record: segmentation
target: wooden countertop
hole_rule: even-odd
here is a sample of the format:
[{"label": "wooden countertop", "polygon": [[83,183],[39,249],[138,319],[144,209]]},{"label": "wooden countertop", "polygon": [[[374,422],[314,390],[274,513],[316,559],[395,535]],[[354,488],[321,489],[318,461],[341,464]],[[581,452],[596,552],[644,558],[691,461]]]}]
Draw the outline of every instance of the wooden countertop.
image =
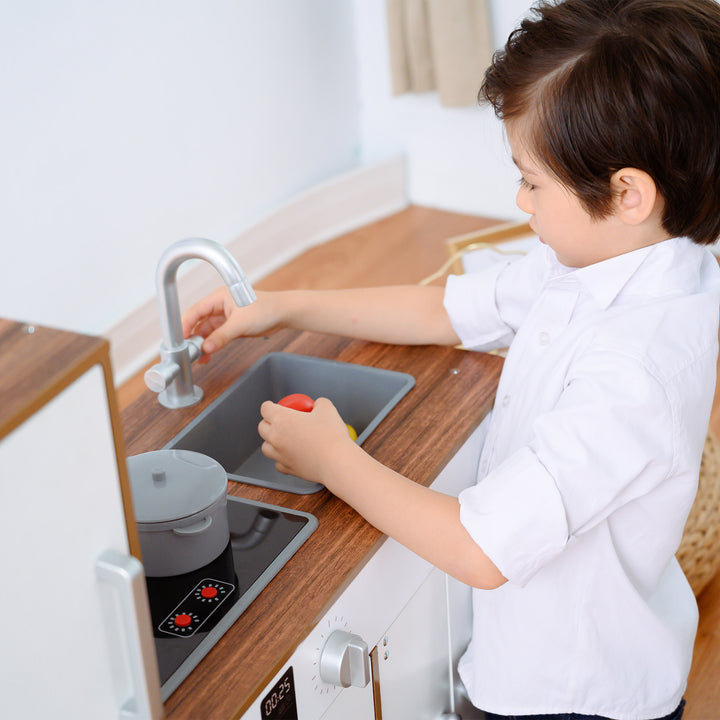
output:
[{"label": "wooden countertop", "polygon": [[[503,361],[499,357],[447,348],[393,346],[357,341],[339,337],[284,330],[268,338],[252,338],[235,341],[207,365],[193,367],[195,382],[205,391],[203,402],[191,408],[169,411],[159,405],[155,395],[147,390],[120,411],[128,456],[161,448],[262,355],[276,350],[321,357],[410,373],[417,383],[364,443],[364,449],[384,464],[427,487],[482,420],[491,405]],[[166,714],[172,720],[205,718],[220,720],[240,717],[372,554],[382,536],[357,513],[325,490],[309,495],[299,495],[231,482],[229,494],[313,513],[320,526],[167,701]]]},{"label": "wooden countertop", "polygon": [[[26,420],[61,390],[96,363],[103,350],[107,352],[107,340],[0,318],[0,411],[0,438],[4,437]],[[52,363],[47,362],[52,357]]]}]

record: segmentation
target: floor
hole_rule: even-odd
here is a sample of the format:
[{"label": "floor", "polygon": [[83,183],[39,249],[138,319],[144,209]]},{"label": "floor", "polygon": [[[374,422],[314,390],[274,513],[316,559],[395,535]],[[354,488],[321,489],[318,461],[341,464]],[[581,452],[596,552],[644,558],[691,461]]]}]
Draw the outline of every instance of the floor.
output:
[{"label": "floor", "polygon": [[[400,212],[311,249],[254,285],[259,290],[275,290],[295,288],[310,288],[327,289],[403,283],[417,283],[440,267],[447,258],[444,242],[447,238],[472,232],[494,224],[493,220],[421,207],[410,207]],[[693,664],[686,695],[687,703],[684,720],[720,720],[720,572],[699,596],[700,619]],[[140,373],[118,390],[122,406],[144,389]],[[720,439],[720,389],[719,387],[710,427]]]}]

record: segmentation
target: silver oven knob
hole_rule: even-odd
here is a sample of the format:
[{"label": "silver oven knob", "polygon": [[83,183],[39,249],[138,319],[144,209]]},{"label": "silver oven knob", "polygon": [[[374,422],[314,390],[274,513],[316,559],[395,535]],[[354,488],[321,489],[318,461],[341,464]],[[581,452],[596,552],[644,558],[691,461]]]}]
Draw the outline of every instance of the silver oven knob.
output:
[{"label": "silver oven knob", "polygon": [[321,652],[319,666],[321,679],[328,683],[345,687],[353,686],[358,687],[365,687],[370,680],[370,659],[367,645],[361,637],[341,630],[335,630],[328,638]]}]

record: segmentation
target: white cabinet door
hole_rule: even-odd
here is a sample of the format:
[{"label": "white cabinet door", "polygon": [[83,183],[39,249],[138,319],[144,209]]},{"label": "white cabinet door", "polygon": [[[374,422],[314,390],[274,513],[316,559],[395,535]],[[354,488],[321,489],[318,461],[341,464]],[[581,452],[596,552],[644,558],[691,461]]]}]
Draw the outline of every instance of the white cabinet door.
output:
[{"label": "white cabinet door", "polygon": [[434,720],[444,711],[449,710],[447,634],[444,573],[433,569],[428,578],[388,630],[379,655],[378,668],[383,720],[400,720],[412,718],[419,720]]},{"label": "white cabinet door", "polygon": [[[139,717],[160,716],[159,685],[155,696],[151,669],[149,678],[134,655],[148,620],[146,596],[135,597],[138,608],[120,602],[128,599],[123,576],[137,569],[140,563],[130,556],[104,377],[100,364],[94,366],[0,441],[0,539],[3,588],[0,594],[0,615],[3,619],[0,659],[0,717],[12,720],[23,718],[68,718],[87,720],[118,720],[122,706],[135,706]],[[125,563],[116,586],[103,581],[97,571],[97,559],[108,551]],[[155,704],[135,700],[137,682],[150,682]]]},{"label": "white cabinet door", "polygon": [[[377,668],[383,720],[435,720],[451,710],[449,652],[452,656],[455,711],[465,720],[476,720],[483,717],[482,713],[471,705],[457,674],[457,664],[469,641],[472,629],[472,611],[471,588],[453,579],[447,577],[434,567],[423,583],[409,599],[387,630],[379,648]],[[488,423],[484,420],[431,485],[433,489],[455,496],[464,488],[473,484]],[[450,613],[451,651],[448,646],[448,623],[446,594],[449,599]]]},{"label": "white cabinet door", "polygon": [[354,687],[346,688],[340,693],[332,704],[322,716],[321,720],[374,720],[375,716],[374,708],[372,682],[363,688]]},{"label": "white cabinet door", "polygon": [[451,711],[450,678],[446,591],[449,597],[451,617],[451,644],[455,710],[466,720],[474,720],[483,716],[480,711],[472,707],[464,696],[456,671],[457,663],[469,640],[472,610],[470,588],[450,578],[447,592],[445,573],[434,569],[387,631],[378,655],[377,665],[383,720],[436,720],[444,713]]}]

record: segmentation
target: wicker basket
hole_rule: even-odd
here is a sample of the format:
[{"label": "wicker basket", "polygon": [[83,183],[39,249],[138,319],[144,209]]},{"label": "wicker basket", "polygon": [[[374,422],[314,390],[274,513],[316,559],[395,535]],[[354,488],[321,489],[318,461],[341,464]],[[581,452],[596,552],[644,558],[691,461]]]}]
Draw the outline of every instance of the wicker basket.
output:
[{"label": "wicker basket", "polygon": [[705,444],[700,471],[698,492],[687,521],[681,543],[676,556],[696,596],[702,591],[720,568],[720,442],[709,433]]}]

